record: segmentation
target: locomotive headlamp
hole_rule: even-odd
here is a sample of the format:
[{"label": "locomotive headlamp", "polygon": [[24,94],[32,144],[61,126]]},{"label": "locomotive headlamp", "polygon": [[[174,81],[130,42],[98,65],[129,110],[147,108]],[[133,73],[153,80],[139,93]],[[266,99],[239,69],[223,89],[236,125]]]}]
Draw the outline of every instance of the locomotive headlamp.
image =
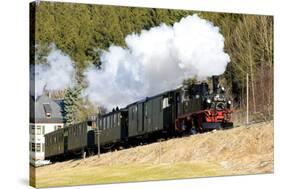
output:
[{"label": "locomotive headlamp", "polygon": [[209,105],[211,103],[211,99],[208,99],[206,100]]},{"label": "locomotive headlamp", "polygon": [[230,108],[232,103],[231,100],[228,100],[227,103],[227,108]]}]

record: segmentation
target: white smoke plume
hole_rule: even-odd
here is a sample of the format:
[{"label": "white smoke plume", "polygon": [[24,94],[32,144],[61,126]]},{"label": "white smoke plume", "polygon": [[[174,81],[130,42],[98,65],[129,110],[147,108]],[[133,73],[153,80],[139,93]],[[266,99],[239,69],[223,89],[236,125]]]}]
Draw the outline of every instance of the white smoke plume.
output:
[{"label": "white smoke plume", "polygon": [[88,88],[84,91],[84,95],[89,97],[90,100],[110,109],[118,105],[122,107],[126,105],[142,98],[156,94],[163,91],[172,89],[179,85],[186,79],[196,77],[200,80],[203,80],[210,76],[223,74],[230,59],[229,55],[224,52],[224,38],[217,27],[212,23],[197,16],[195,15],[183,18],[172,26],[164,24],[147,30],[142,30],[140,34],[130,34],[125,38],[126,48],[118,46],[112,45],[108,50],[101,53],[101,70],[94,67],[87,69],[84,74],[88,83]]},{"label": "white smoke plume", "polygon": [[75,72],[74,63],[69,56],[58,49],[56,47],[53,43],[50,47],[51,49],[50,53],[46,57],[46,63],[42,64],[35,64],[35,66],[31,67],[31,78],[32,84],[36,84],[31,89],[31,93],[34,93],[35,98],[42,95],[44,91],[51,91],[49,92],[55,91],[62,90],[75,85]]}]

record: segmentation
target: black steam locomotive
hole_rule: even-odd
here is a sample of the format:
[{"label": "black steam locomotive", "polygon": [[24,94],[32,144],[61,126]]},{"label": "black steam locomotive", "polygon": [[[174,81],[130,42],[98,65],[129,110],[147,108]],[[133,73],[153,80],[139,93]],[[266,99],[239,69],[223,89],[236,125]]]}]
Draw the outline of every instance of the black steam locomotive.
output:
[{"label": "black steam locomotive", "polygon": [[80,152],[96,153],[98,142],[101,148],[107,149],[115,145],[125,146],[131,144],[136,144],[154,139],[174,137],[180,135],[200,133],[216,129],[232,128],[234,124],[230,121],[231,117],[231,101],[225,95],[225,89],[220,85],[218,76],[213,76],[213,90],[211,91],[207,83],[203,82],[198,84],[184,85],[174,90],[167,91],[163,93],[150,97],[144,99],[128,105],[120,109],[117,108],[109,113],[99,116],[94,120],[72,125],[45,135],[45,159],[53,159],[63,157]]}]

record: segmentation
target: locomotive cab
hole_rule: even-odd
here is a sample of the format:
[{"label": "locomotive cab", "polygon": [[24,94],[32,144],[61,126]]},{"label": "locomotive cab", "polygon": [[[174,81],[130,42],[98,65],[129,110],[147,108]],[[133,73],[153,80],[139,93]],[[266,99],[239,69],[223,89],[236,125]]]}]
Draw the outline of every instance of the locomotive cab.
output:
[{"label": "locomotive cab", "polygon": [[179,117],[181,115],[190,113],[196,111],[202,110],[202,104],[205,98],[204,97],[209,94],[209,88],[207,83],[203,82],[204,83],[194,84],[193,84],[189,86],[183,86],[181,89],[181,93],[178,105],[179,110],[178,113]]}]

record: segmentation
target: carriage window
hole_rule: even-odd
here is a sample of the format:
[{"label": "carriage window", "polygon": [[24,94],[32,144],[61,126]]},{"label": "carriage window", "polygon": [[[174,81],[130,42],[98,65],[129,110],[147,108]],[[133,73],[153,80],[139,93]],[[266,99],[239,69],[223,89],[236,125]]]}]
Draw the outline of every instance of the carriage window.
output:
[{"label": "carriage window", "polygon": [[118,116],[116,116],[117,118],[116,117],[118,124],[118,126],[120,126],[121,114],[122,113],[118,113]]},{"label": "carriage window", "polygon": [[102,130],[102,119],[99,119],[99,124],[98,129],[101,130]]},{"label": "carriage window", "polygon": [[107,129],[111,128],[110,127],[110,116],[108,116],[107,119]]},{"label": "carriage window", "polygon": [[110,125],[110,117],[108,115],[107,120],[106,130],[107,129],[109,129]]},{"label": "carriage window", "polygon": [[116,114],[113,114],[113,127],[117,126],[116,125]]},{"label": "carriage window", "polygon": [[144,105],[145,117],[149,116],[148,115],[147,104],[145,103]]},{"label": "carriage window", "polygon": [[136,115],[137,117],[137,114],[138,108],[136,104],[133,108],[132,113],[132,118],[133,120]]},{"label": "carriage window", "polygon": [[120,113],[119,113],[115,115],[115,123],[116,125],[114,126],[119,125],[119,121],[120,117],[119,119]]},{"label": "carriage window", "polygon": [[163,99],[162,100],[162,109],[169,107],[169,98],[167,97]]},{"label": "carriage window", "polygon": [[189,92],[186,90],[185,89],[182,93],[181,100],[184,101],[188,101],[191,94],[191,98],[194,94],[195,93],[191,91],[189,95]]}]

